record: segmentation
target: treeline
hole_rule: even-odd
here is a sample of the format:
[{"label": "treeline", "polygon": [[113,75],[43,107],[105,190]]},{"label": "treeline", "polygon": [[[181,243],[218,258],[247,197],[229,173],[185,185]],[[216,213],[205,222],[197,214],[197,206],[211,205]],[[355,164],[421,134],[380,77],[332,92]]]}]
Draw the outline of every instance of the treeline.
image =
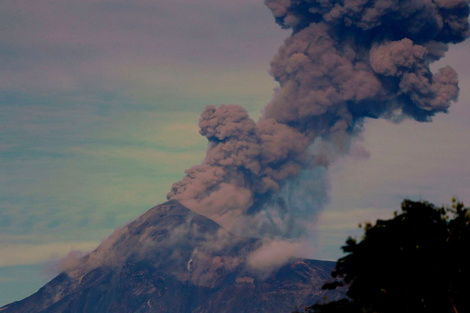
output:
[{"label": "treeline", "polygon": [[347,288],[347,299],[314,305],[305,309],[306,313],[370,313],[466,313],[470,312],[470,211],[463,203],[453,199],[451,207],[437,207],[431,203],[406,200],[402,203],[402,211],[389,220],[379,220],[374,224],[367,223],[363,226],[364,234],[360,240],[348,238],[343,248],[345,255],[337,261],[336,268],[332,274],[333,280],[324,285],[324,289]]}]

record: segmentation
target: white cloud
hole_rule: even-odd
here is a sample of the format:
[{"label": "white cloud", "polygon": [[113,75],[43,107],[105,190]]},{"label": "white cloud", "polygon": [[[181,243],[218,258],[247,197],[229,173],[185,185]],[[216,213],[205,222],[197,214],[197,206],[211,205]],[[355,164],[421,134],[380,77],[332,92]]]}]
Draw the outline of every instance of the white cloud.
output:
[{"label": "white cloud", "polygon": [[72,251],[76,250],[85,251],[90,251],[94,249],[98,246],[99,242],[89,241],[83,242],[59,242],[43,244],[11,244],[7,243],[0,246],[0,267],[23,265],[28,265],[48,262],[64,257]]},{"label": "white cloud", "polygon": [[306,253],[306,246],[304,242],[284,240],[266,240],[261,247],[251,253],[248,257],[248,265],[259,272],[263,275],[266,275],[285,264],[293,258],[299,257],[301,255]]}]

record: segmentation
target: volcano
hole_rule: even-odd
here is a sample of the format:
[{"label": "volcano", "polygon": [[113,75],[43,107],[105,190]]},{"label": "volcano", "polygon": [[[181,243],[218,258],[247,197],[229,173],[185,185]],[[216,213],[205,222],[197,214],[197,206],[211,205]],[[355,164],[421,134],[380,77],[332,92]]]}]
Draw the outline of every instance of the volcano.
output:
[{"label": "volcano", "polygon": [[245,238],[231,234],[213,221],[188,209],[176,201],[172,200],[154,207],[126,226],[117,230],[94,251],[84,257],[64,260],[64,271],[32,295],[20,301],[9,304],[0,309],[2,313],[41,313],[116,312],[172,312],[176,313],[197,312],[290,312],[325,299],[337,299],[340,295],[336,292],[322,290],[322,286],[329,277],[334,266],[333,262],[304,259],[295,259],[274,270],[263,272],[250,266],[247,260],[249,254],[261,246],[261,239]]}]

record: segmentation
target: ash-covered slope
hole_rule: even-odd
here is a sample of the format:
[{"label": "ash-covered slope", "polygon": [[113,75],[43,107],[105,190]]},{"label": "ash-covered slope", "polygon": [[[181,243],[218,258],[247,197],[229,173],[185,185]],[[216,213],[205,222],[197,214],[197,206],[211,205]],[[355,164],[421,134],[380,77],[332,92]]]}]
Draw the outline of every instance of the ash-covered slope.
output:
[{"label": "ash-covered slope", "polygon": [[313,303],[327,296],[331,299],[340,296],[334,293],[328,294],[320,288],[329,275],[335,263],[302,259],[297,259],[270,273],[262,274],[250,268],[246,257],[261,244],[260,240],[237,237],[227,232],[211,220],[191,211],[175,201],[170,201],[155,207],[125,227],[118,230],[94,251],[81,259],[67,260],[64,265],[66,270],[28,298],[8,305],[0,309],[2,313],[42,312],[47,313],[110,312],[179,312],[289,312]]}]

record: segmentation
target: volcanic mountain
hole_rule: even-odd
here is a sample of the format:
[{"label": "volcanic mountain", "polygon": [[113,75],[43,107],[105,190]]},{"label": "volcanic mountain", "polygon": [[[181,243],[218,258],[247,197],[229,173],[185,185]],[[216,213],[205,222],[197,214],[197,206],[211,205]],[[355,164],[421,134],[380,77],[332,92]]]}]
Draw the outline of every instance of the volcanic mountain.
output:
[{"label": "volcanic mountain", "polygon": [[173,200],[153,208],[126,226],[117,230],[94,251],[81,258],[71,258],[64,260],[64,271],[28,298],[0,308],[1,313],[25,313],[40,312],[44,313],[113,312],[172,312],[176,313],[197,312],[291,312],[325,298],[336,299],[339,294],[322,290],[321,286],[330,276],[335,263],[303,259],[296,259],[274,270],[261,272],[249,266],[248,255],[261,246],[262,239],[244,238],[229,233],[212,220],[192,211]]}]

